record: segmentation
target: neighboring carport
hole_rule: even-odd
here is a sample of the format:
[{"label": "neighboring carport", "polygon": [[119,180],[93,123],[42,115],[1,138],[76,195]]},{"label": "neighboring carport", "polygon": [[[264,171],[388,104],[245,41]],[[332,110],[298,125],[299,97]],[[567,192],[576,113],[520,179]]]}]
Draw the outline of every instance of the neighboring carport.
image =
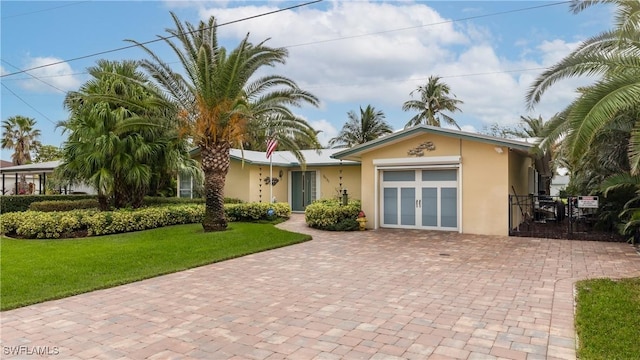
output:
[{"label": "neighboring carport", "polygon": [[[20,194],[19,187],[20,177],[24,176],[27,184],[33,184],[33,192],[28,192],[36,194],[44,194],[46,186],[47,177],[51,175],[55,169],[60,163],[60,161],[49,161],[51,162],[34,163],[30,164],[5,167],[0,168],[0,173],[2,177],[2,194],[6,194],[9,190],[7,187],[7,180],[14,184],[12,194]],[[27,193],[29,189],[20,189],[26,193]]]}]

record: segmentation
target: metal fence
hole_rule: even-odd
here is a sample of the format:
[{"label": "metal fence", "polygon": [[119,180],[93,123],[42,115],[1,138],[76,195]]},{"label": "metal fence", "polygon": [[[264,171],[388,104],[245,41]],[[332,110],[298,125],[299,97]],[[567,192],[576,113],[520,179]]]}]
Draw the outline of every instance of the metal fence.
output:
[{"label": "metal fence", "polygon": [[582,208],[578,206],[578,197],[574,196],[563,198],[556,196],[534,195],[509,195],[509,235],[513,236],[567,239],[608,241],[624,241],[623,237],[616,233],[597,230],[594,226],[597,221],[598,213],[598,208]]}]

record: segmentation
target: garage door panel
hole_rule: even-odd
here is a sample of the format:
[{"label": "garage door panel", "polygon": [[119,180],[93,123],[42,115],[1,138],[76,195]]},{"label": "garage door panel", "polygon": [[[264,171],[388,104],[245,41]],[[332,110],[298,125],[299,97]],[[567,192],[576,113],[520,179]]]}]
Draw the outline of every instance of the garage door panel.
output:
[{"label": "garage door panel", "polygon": [[422,197],[421,201],[422,209],[422,226],[428,226],[437,227],[438,225],[437,219],[438,213],[438,209],[437,188],[422,188]]},{"label": "garage door panel", "polygon": [[416,226],[416,188],[401,188],[401,225],[407,225]]},{"label": "garage door panel", "polygon": [[426,228],[431,229],[454,230],[458,228],[458,169],[404,169],[402,170],[384,170],[381,175],[382,226],[414,228]]},{"label": "garage door panel", "polygon": [[398,188],[383,188],[383,223],[390,225],[398,225]]},{"label": "garage door panel", "polygon": [[457,181],[457,170],[422,170],[422,181]]},{"label": "garage door panel", "polygon": [[457,228],[457,188],[446,188],[442,187],[441,190],[441,226],[446,227]]},{"label": "garage door panel", "polygon": [[385,171],[383,174],[383,181],[415,181],[415,171],[411,170],[412,171]]}]

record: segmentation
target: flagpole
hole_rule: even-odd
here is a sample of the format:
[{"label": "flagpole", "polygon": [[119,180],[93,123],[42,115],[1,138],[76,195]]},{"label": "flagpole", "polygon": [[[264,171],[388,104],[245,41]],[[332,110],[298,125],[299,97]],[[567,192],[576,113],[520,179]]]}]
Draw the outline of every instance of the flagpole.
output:
[{"label": "flagpole", "polygon": [[273,179],[272,164],[272,160],[273,154],[271,154],[270,158],[269,156],[270,162],[270,200],[269,198],[270,204],[273,203],[273,194],[272,196],[273,190]]}]

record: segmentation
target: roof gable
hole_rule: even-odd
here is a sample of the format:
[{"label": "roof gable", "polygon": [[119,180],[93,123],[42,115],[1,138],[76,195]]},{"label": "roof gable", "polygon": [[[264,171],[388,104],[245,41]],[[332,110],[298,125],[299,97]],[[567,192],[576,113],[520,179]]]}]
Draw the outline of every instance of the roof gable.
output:
[{"label": "roof gable", "polygon": [[335,153],[331,156],[336,159],[340,159],[357,161],[362,154],[424,134],[434,134],[456,138],[472,141],[481,142],[499,146],[504,146],[509,148],[527,152],[536,145],[535,144],[516,140],[501,138],[475,133],[424,125],[420,125],[405,129],[353,147]]}]

